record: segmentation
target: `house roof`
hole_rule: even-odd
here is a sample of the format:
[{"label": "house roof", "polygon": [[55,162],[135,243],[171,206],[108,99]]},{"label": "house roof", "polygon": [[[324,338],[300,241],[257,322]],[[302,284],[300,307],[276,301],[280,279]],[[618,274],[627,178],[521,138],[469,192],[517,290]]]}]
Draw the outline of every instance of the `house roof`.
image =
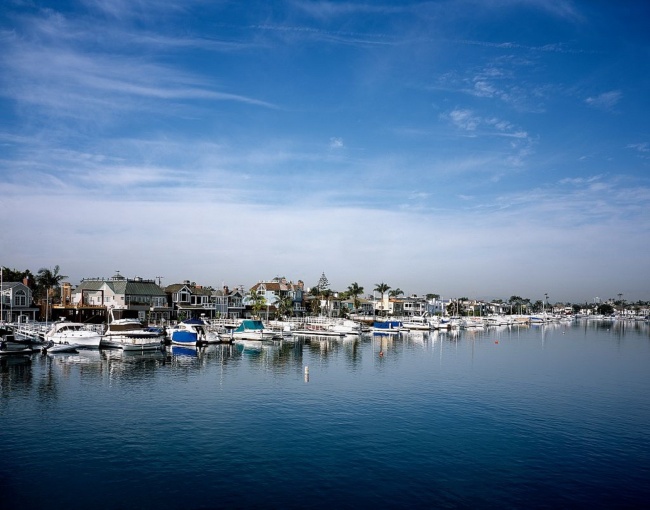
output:
[{"label": "house roof", "polygon": [[3,282],[0,288],[3,290],[7,290],[12,289],[16,287],[24,287],[29,289],[29,287],[25,285],[21,282]]},{"label": "house roof", "polygon": [[198,295],[211,295],[213,291],[210,287],[206,287],[193,285],[183,283],[185,284],[173,284],[169,285],[164,289],[164,293],[169,294],[177,292],[184,288],[186,288],[191,294]]},{"label": "house roof", "polygon": [[291,282],[285,281],[278,281],[274,280],[266,282],[268,281],[259,282],[250,288],[251,291],[256,291],[260,286],[264,286],[267,291],[278,292],[287,292],[294,291],[300,288],[299,286]]},{"label": "house roof", "polygon": [[77,294],[83,291],[99,291],[105,286],[118,295],[128,295],[155,296],[164,297],[165,293],[155,282],[144,280],[110,279],[112,280],[83,280],[76,288],[74,292]]}]

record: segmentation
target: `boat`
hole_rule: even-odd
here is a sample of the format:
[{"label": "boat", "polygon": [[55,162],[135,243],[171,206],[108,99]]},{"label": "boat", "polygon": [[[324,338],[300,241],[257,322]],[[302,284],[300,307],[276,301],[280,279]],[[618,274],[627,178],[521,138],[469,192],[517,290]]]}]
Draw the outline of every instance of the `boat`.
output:
[{"label": "boat", "polygon": [[205,343],[207,343],[207,325],[202,319],[187,319],[167,329],[167,337],[171,342],[172,344],[181,345],[194,345]]},{"label": "boat", "polygon": [[481,317],[474,317],[468,316],[470,317],[465,317],[461,318],[459,322],[461,328],[466,329],[482,329],[485,327],[485,323]]},{"label": "boat", "polygon": [[332,324],[318,323],[305,323],[303,326],[293,332],[293,335],[298,336],[304,336],[343,337],[348,333],[335,329]]},{"label": "boat", "polygon": [[281,335],[278,333],[266,328],[261,320],[255,319],[243,319],[236,328],[229,333],[222,333],[228,337],[223,339],[228,340],[260,340],[271,340],[280,339]]},{"label": "boat", "polygon": [[45,343],[42,348],[42,354],[50,353],[48,354],[61,353],[77,353],[80,345],[74,343],[70,343],[66,341],[55,342],[51,340]]},{"label": "boat", "polygon": [[513,319],[503,315],[496,314],[492,314],[485,317],[485,322],[487,326],[497,326],[495,327],[503,326],[507,326],[513,324]]},{"label": "boat", "polygon": [[403,325],[404,329],[411,331],[415,330],[424,331],[429,331],[432,329],[432,325],[427,317],[422,315],[408,317],[408,318],[403,321]]},{"label": "boat", "polygon": [[130,310],[118,309],[109,309],[109,323],[100,344],[103,347],[119,348],[120,349],[134,351],[153,350],[160,349],[164,338],[164,333],[160,330],[156,328],[149,328],[143,325],[141,321],[127,312],[138,313]]},{"label": "boat", "polygon": [[[86,324],[77,322],[69,322],[62,320],[52,324],[51,328],[45,333],[44,337],[46,344],[45,349],[49,342],[56,345],[76,344],[78,347],[99,348],[103,334]],[[53,352],[50,345],[48,348],[49,352]]]},{"label": "boat", "polygon": [[16,340],[14,334],[9,330],[2,329],[0,332],[0,355],[26,355],[33,354],[34,350],[23,342]]},{"label": "boat", "polygon": [[400,321],[375,321],[373,324],[372,330],[374,334],[399,334],[403,329],[403,323]]}]

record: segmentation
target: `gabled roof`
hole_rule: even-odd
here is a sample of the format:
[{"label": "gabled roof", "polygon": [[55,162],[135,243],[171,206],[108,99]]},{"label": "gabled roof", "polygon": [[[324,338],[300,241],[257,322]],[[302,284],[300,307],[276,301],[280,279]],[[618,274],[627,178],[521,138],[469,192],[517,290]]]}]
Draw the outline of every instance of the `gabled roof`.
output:
[{"label": "gabled roof", "polygon": [[1,286],[1,290],[7,290],[12,289],[18,287],[24,287],[30,290],[28,286],[27,286],[21,282],[3,282]]},{"label": "gabled roof", "polygon": [[262,286],[268,291],[275,292],[288,292],[298,290],[299,286],[291,282],[285,281],[280,281],[275,280],[271,281],[267,281],[259,282],[249,289],[254,292]]},{"label": "gabled roof", "polygon": [[214,292],[211,288],[207,287],[199,286],[184,283],[182,284],[173,284],[169,285],[164,289],[164,293],[168,294],[172,294],[177,292],[185,288],[189,292],[194,295],[210,295]]}]

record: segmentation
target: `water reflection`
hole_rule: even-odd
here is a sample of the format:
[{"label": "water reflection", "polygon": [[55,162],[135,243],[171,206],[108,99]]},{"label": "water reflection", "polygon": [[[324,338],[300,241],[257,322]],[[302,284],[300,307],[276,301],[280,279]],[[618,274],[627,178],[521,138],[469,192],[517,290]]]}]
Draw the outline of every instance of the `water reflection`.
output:
[{"label": "water reflection", "polygon": [[359,336],[333,337],[285,338],[279,341],[224,344],[211,344],[201,347],[168,346],[160,350],[144,352],[135,352],[111,349],[80,350],[76,353],[18,356],[7,356],[0,358],[0,398],[7,398],[18,391],[27,392],[35,390],[39,398],[49,400],[57,397],[60,386],[73,379],[85,380],[106,378],[108,381],[142,379],[165,376],[163,369],[191,373],[220,367],[224,377],[226,367],[249,367],[278,374],[295,373],[302,374],[306,365],[313,364],[327,365],[336,363],[348,372],[362,370],[365,362],[372,360],[372,364],[399,363],[412,351],[426,356],[435,355],[442,364],[462,355],[473,362],[476,355],[488,345],[519,342],[521,337],[534,338],[535,345],[545,349],[563,343],[576,341],[576,336],[615,342],[621,345],[633,338],[650,338],[650,324],[642,321],[585,321],[569,323],[554,323],[537,326],[512,325],[483,328],[406,332],[395,335],[378,335],[366,334]]}]

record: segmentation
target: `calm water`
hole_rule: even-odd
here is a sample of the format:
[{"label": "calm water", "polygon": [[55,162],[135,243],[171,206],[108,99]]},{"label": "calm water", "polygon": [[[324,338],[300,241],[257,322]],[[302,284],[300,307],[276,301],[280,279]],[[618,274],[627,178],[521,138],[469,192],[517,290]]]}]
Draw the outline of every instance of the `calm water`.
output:
[{"label": "calm water", "polygon": [[152,508],[156,509],[249,508],[633,508],[650,502],[650,331],[647,324],[580,324],[405,336],[393,340],[371,336],[348,340],[318,340],[282,343],[255,352],[221,344],[198,351],[134,355],[107,350],[0,360],[0,495],[2,508]]}]

